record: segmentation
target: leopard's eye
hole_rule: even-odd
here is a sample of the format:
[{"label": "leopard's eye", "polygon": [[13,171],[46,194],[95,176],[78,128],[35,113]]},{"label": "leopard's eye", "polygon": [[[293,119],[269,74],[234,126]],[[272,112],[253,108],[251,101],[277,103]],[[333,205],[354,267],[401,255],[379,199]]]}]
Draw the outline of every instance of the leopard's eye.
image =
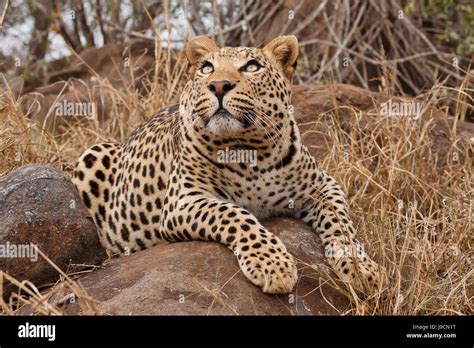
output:
[{"label": "leopard's eye", "polygon": [[212,64],[208,62],[207,62],[200,68],[200,72],[203,74],[207,74],[205,75],[212,73],[214,70],[214,68]]},{"label": "leopard's eye", "polygon": [[262,66],[256,61],[255,60],[251,60],[241,68],[242,71],[252,73],[257,71],[261,69]]}]

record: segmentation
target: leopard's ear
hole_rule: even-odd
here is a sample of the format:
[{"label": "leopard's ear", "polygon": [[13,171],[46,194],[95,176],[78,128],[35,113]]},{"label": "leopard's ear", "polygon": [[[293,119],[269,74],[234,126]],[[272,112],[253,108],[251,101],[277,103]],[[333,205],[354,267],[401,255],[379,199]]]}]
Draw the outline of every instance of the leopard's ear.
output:
[{"label": "leopard's ear", "polygon": [[213,40],[206,36],[196,36],[188,41],[185,48],[185,54],[187,59],[191,66],[195,66],[203,57],[212,52],[220,50],[219,48]]},{"label": "leopard's ear", "polygon": [[299,49],[297,37],[293,35],[288,36],[280,36],[274,39],[263,48],[263,51],[269,58],[274,60],[279,63],[286,77],[290,79],[295,69],[298,56]]}]

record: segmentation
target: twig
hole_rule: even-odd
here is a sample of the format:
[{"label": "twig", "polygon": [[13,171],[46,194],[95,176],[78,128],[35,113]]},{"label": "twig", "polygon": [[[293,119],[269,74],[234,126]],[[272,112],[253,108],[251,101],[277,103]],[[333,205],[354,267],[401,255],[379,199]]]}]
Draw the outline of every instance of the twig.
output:
[{"label": "twig", "polygon": [[9,0],[6,0],[4,8],[2,12],[2,15],[0,17],[0,28],[4,27],[3,26],[4,19],[9,5]]}]

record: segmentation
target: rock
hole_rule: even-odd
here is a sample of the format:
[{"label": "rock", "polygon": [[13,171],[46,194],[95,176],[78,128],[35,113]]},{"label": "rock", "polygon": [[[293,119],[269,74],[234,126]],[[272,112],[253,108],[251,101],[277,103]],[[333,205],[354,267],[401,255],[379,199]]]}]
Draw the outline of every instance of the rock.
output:
[{"label": "rock", "polygon": [[[73,264],[96,264],[105,259],[106,255],[100,244],[93,221],[83,204],[68,176],[53,166],[41,164],[35,164],[22,167],[5,176],[0,178],[0,270],[12,276],[18,280],[28,280],[39,286],[59,279],[58,272],[51,267],[48,262],[39,255],[30,244],[35,245],[58,266],[65,271]],[[8,295],[15,287],[11,284],[4,284],[4,296]],[[22,248],[25,254],[17,255],[26,257],[15,257],[14,252]]]},{"label": "rock", "polygon": [[[231,251],[218,243],[194,241],[190,242],[164,243],[147,250],[112,260],[106,267],[87,274],[78,279],[90,296],[99,301],[98,310],[104,314],[129,315],[276,315],[335,315],[345,311],[350,304],[346,297],[325,283],[324,270],[328,269],[324,262],[323,250],[319,237],[312,232],[311,228],[302,222],[293,219],[281,218],[267,221],[265,225],[282,239],[288,249],[298,260],[299,280],[292,294],[275,296],[266,294],[248,281],[239,269],[236,258]],[[78,301],[74,304],[68,303],[65,309],[66,314],[80,314]]]}]

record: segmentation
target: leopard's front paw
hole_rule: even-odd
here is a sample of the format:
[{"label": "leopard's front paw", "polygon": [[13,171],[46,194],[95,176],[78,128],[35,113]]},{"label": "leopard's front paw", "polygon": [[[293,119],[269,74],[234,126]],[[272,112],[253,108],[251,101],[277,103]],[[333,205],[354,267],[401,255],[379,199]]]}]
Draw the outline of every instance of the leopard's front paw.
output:
[{"label": "leopard's front paw", "polygon": [[262,288],[263,292],[271,294],[286,294],[291,292],[297,280],[297,267],[292,255],[285,251],[280,252],[271,247],[267,249],[251,250],[242,254],[239,260],[240,265],[243,272],[252,283]]},{"label": "leopard's front paw", "polygon": [[342,280],[351,283],[355,289],[363,292],[367,294],[372,293],[382,287],[382,268],[374,261],[365,255],[361,258],[355,259],[349,258],[341,260],[336,266],[338,273]]}]

